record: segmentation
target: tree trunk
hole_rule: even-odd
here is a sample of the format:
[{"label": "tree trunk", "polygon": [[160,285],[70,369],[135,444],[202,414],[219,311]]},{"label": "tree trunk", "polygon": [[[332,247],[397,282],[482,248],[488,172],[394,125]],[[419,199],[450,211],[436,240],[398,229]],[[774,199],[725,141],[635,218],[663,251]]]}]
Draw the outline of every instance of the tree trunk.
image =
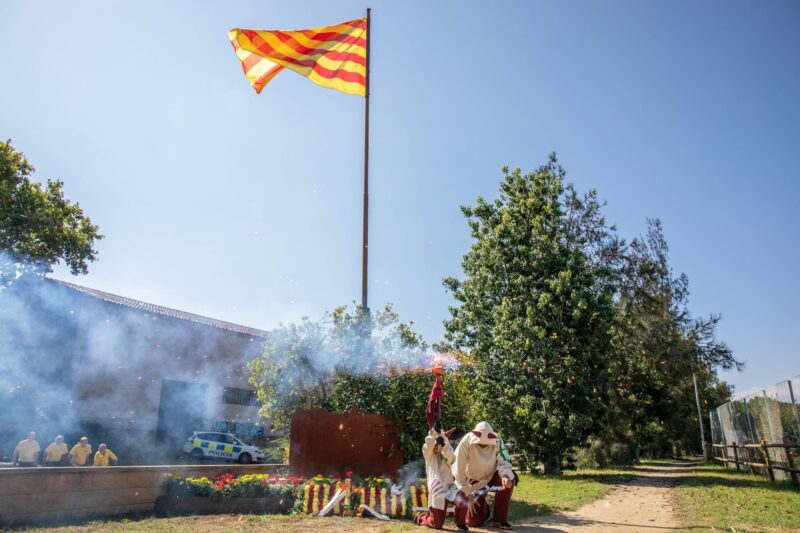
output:
[{"label": "tree trunk", "polygon": [[675,444],[674,442],[674,453],[673,451],[674,457],[679,457],[677,458],[683,457],[683,450],[680,442],[676,442]]},{"label": "tree trunk", "polygon": [[547,459],[543,461],[542,466],[543,470],[543,474],[548,475],[559,475],[561,472],[560,461],[551,459]]}]

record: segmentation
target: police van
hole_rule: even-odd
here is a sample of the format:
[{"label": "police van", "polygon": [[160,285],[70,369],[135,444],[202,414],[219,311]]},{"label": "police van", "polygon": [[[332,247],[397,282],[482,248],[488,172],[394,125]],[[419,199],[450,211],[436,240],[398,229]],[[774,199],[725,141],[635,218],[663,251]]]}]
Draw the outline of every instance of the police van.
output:
[{"label": "police van", "polygon": [[205,458],[212,458],[233,460],[243,464],[248,464],[254,462],[264,462],[266,458],[264,451],[257,447],[246,443],[234,435],[229,433],[195,431],[187,440],[183,448],[184,452],[189,454],[194,460],[201,460]]}]

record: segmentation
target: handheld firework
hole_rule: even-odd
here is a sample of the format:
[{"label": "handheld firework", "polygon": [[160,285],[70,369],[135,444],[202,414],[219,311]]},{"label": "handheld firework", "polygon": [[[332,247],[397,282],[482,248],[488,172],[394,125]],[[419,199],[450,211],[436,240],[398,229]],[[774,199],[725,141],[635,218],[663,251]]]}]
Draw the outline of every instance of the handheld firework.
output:
[{"label": "handheld firework", "polygon": [[434,366],[430,371],[436,376],[426,408],[426,417],[429,429],[434,429],[438,432],[441,432],[441,403],[443,395],[443,390],[442,386],[444,379],[444,369],[441,364],[441,362],[438,358],[434,360]]},{"label": "handheld firework", "polygon": [[[441,358],[434,358],[434,365],[431,370],[435,378],[426,408],[426,417],[429,429],[433,429],[436,433],[440,434],[440,438],[449,438],[451,434],[455,431],[455,427],[443,432],[442,427],[442,409],[443,387],[445,370],[441,363]],[[442,441],[441,445],[445,444]]]}]

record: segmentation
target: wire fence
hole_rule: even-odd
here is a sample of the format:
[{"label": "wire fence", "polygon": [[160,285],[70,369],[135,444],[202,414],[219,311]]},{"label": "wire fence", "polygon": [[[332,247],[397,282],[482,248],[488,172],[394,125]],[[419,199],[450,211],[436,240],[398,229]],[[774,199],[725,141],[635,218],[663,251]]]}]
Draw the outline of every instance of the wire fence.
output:
[{"label": "wire fence", "polygon": [[[748,450],[753,448],[747,445],[762,444],[777,445],[763,448],[765,452],[764,462],[782,465],[799,464],[798,447],[800,440],[800,375],[787,380],[766,388],[759,392],[745,396],[722,405],[710,412],[711,437],[713,445],[724,445],[726,452],[729,447],[741,447]],[[786,477],[785,473],[781,473],[779,477]]]}]

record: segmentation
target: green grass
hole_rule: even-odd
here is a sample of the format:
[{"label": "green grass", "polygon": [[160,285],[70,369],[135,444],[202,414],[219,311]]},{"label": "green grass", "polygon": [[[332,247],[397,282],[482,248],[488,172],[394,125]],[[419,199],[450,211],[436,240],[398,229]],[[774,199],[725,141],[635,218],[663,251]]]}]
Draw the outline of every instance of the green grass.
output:
[{"label": "green grass", "polygon": [[386,523],[368,519],[335,517],[323,518],[300,516],[272,515],[210,515],[161,518],[146,516],[127,517],[119,519],[95,520],[79,524],[24,530],[30,532],[54,533],[121,532],[174,532],[197,533],[239,531],[245,532],[256,531],[263,533],[282,533],[286,531],[317,533],[348,531],[363,533],[394,533],[410,531],[419,531],[418,527],[407,521]]},{"label": "green grass", "polygon": [[[251,532],[268,533],[283,533],[288,531],[306,533],[323,533],[347,531],[357,533],[406,533],[423,531],[409,520],[394,520],[390,522],[351,517],[331,517],[321,518],[305,516],[265,515],[209,515],[207,516],[189,516],[165,518],[158,518],[143,516],[103,520],[95,520],[79,524],[23,529],[28,532],[55,533],[73,533],[106,532],[113,533],[130,532],[155,533],[166,532],[193,533]],[[452,519],[447,523],[452,527]]]},{"label": "green grass", "polygon": [[527,517],[574,510],[604,495],[614,484],[626,482],[633,477],[631,470],[594,470],[587,469],[564,473],[559,476],[547,476],[524,474],[520,475],[520,484],[515,488],[510,509],[510,519],[515,520]]},{"label": "green grass", "polygon": [[772,483],[766,477],[724,468],[716,465],[698,465],[692,469],[692,473],[675,488],[678,519],[686,530],[711,529],[730,531],[778,531],[800,527],[800,490],[793,488],[788,481]]}]

